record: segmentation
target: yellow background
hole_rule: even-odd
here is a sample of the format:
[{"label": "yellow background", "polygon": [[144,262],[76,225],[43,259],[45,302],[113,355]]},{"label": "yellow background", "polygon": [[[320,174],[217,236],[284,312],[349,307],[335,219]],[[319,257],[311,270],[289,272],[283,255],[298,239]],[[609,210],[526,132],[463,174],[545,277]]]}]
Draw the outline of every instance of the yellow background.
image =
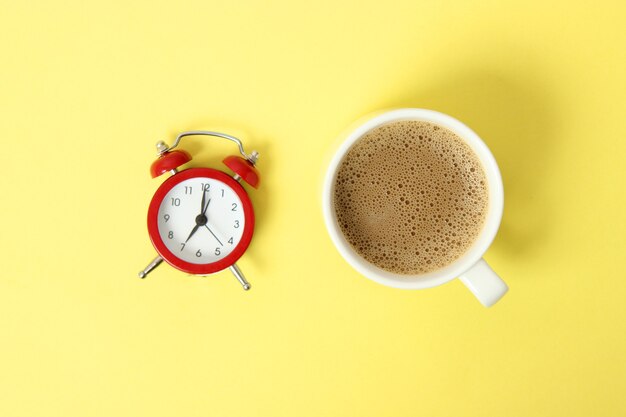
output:
[{"label": "yellow background", "polygon": [[[626,416],[626,223],[624,219],[626,165],[626,42],[624,2],[518,1],[376,1],[157,2],[2,2],[0,10],[0,190],[0,417],[142,416]],[[395,291],[362,278],[339,257],[326,234],[320,213],[318,189],[324,157],[338,134],[355,119],[376,109],[403,106],[432,108],[458,117],[483,136],[501,165],[506,195],[502,228],[486,258],[510,285],[510,291],[496,307],[484,309],[458,280],[428,291]],[[171,140],[180,130],[220,129],[241,136],[248,150],[258,149],[263,182],[259,191],[250,191],[259,222],[252,245],[239,263],[254,288],[246,294],[227,271],[207,278],[189,277],[163,264],[144,281],[135,276],[155,255],[144,226],[148,202],[163,179],[151,179],[148,172],[157,139]],[[190,166],[220,166],[219,159],[237,150],[231,144],[195,138],[182,145],[196,156]]]}]

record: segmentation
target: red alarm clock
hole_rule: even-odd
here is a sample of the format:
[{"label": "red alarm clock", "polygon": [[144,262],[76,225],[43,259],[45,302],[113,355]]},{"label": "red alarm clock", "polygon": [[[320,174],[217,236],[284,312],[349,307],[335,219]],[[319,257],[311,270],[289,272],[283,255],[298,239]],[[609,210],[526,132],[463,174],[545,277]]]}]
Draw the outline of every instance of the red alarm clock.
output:
[{"label": "red alarm clock", "polygon": [[[245,153],[241,141],[234,137],[223,133],[207,131],[190,131],[179,134],[171,147],[161,141],[156,145],[160,157],[151,165],[151,174],[153,178],[169,172],[171,176],[158,188],[149,205],[147,222],[149,236],[158,255],[138,276],[143,278],[163,261],[184,272],[195,275],[207,275],[229,268],[246,291],[251,287],[236,263],[250,245],[254,229],[255,218],[251,200],[241,184],[241,180],[258,189],[260,178],[255,165],[259,155],[255,150],[249,155]],[[226,139],[236,143],[242,156],[229,156],[222,161],[233,172],[233,176],[213,168],[190,168],[179,171],[178,168],[192,159],[190,154],[182,150],[174,150],[184,136],[202,135]]]}]

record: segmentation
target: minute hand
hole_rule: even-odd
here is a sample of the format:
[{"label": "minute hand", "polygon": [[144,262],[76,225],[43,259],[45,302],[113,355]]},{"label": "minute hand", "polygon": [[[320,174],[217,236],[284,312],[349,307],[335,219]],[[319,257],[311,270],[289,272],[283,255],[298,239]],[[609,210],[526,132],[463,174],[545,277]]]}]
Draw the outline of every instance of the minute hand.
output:
[{"label": "minute hand", "polygon": [[184,243],[187,243],[191,237],[195,234],[198,229],[199,229],[200,225],[196,224],[196,225],[191,232],[188,237],[185,241]]}]

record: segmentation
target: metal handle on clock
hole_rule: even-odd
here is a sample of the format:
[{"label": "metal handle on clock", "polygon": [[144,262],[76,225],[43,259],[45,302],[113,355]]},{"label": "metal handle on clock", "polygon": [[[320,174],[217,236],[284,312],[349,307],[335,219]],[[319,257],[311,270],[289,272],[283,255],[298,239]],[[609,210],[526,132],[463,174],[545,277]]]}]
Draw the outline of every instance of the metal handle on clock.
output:
[{"label": "metal handle on clock", "polygon": [[160,154],[170,151],[177,147],[184,136],[197,136],[201,135],[206,136],[210,136],[222,138],[236,143],[242,156],[254,165],[258,156],[258,152],[254,151],[249,155],[245,153],[241,140],[233,136],[224,133],[212,131],[204,131],[199,130],[195,131],[188,131],[180,133],[176,138],[174,143],[172,146],[168,146],[165,142],[161,141],[157,142],[157,149]]}]

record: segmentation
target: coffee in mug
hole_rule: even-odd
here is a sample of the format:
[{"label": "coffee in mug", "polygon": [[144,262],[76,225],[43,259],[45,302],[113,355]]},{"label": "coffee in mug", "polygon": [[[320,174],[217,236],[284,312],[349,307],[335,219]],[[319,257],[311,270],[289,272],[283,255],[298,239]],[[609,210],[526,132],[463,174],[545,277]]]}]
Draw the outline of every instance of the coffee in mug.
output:
[{"label": "coffee in mug", "polygon": [[362,275],[383,285],[403,289],[423,289],[441,285],[458,277],[486,307],[493,305],[507,292],[508,287],[482,258],[496,235],[502,217],[504,196],[500,172],[494,157],[479,136],[460,121],[442,113],[426,109],[406,108],[380,112],[362,119],[343,135],[327,166],[322,189],[322,206],[325,224],[333,243],[343,258]]},{"label": "coffee in mug", "polygon": [[485,172],[478,158],[467,144],[455,133],[434,123],[411,120],[389,122],[370,131],[353,144],[338,168],[334,189],[334,208],[341,231],[354,250],[369,262],[393,273],[409,275],[431,272],[450,264],[460,257],[470,248],[482,229],[487,211],[488,195]]}]

